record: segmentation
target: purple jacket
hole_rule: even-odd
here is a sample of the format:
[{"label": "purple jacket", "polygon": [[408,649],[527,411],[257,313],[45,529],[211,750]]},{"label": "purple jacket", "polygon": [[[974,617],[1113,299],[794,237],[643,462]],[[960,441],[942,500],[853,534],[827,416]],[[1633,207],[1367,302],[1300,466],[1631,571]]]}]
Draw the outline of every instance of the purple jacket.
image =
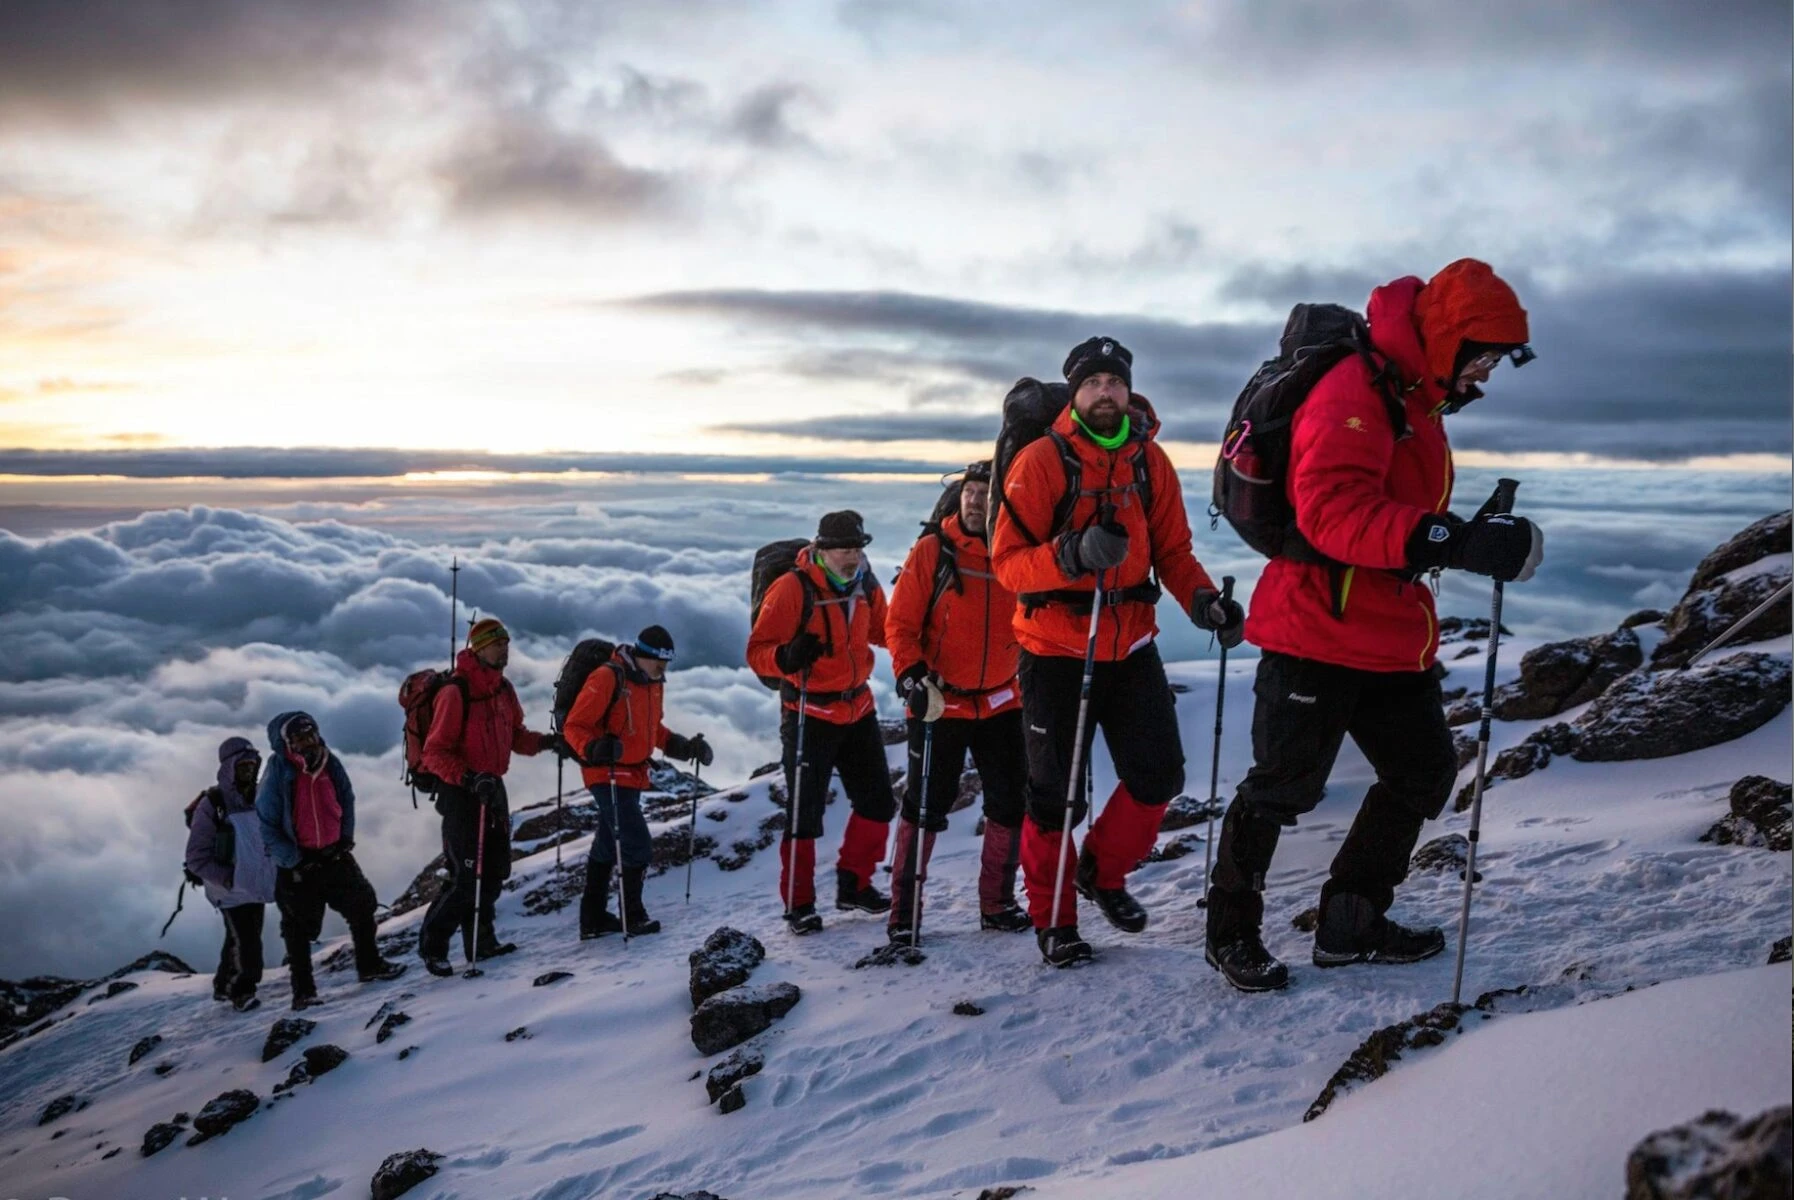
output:
[{"label": "purple jacket", "polygon": [[[253,794],[246,796],[237,790],[235,772],[238,761],[257,753],[248,739],[230,738],[221,746],[216,786],[200,797],[194,806],[185,855],[185,867],[204,882],[207,899],[219,909],[254,903],[273,902],[276,869],[266,850]],[[219,834],[218,809],[220,805],[234,835],[234,856],[231,864],[218,863],[215,852]]]}]

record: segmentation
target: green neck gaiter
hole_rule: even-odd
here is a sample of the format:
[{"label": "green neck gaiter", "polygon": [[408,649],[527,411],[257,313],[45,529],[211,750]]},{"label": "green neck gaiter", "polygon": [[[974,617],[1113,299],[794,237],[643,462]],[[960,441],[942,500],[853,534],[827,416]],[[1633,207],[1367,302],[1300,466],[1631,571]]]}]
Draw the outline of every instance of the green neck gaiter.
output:
[{"label": "green neck gaiter", "polygon": [[1076,423],[1092,441],[1101,448],[1111,451],[1116,450],[1128,440],[1131,430],[1131,416],[1124,414],[1123,419],[1114,434],[1106,436],[1097,433],[1087,425],[1081,416],[1074,411],[1073,418]]},{"label": "green neck gaiter", "polygon": [[829,581],[838,592],[844,593],[850,590],[859,580],[861,572],[857,571],[851,577],[843,577],[834,572],[823,558],[820,553],[816,553],[813,558],[817,565],[821,567]]}]

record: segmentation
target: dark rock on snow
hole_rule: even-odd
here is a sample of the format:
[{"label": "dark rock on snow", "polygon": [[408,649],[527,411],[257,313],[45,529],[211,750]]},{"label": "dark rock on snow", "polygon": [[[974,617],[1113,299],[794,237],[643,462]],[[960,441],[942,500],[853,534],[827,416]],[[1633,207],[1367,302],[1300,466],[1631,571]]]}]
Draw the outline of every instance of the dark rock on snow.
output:
[{"label": "dark rock on snow", "polygon": [[[1520,743],[1500,752],[1489,766],[1485,782],[1485,791],[1497,781],[1522,778],[1548,766],[1554,755],[1571,753],[1577,744],[1578,736],[1573,726],[1563,723],[1555,723],[1535,731]],[[1464,812],[1473,805],[1475,782],[1473,778],[1460,788],[1454,804],[1455,811]]]},{"label": "dark rock on snow", "polygon": [[182,1125],[162,1121],[152,1126],[145,1132],[140,1150],[141,1157],[149,1157],[159,1152],[178,1138],[185,1131]]},{"label": "dark rock on snow", "polygon": [[[1683,665],[1692,655],[1788,582],[1790,571],[1786,563],[1768,564],[1758,571],[1743,570],[1771,555],[1787,554],[1790,550],[1790,512],[1784,511],[1754,523],[1708,555],[1696,569],[1686,593],[1663,622],[1665,635],[1652,654],[1653,667],[1670,667]],[[1789,634],[1792,609],[1785,602],[1769,610],[1736,636],[1741,644]]]},{"label": "dark rock on snow", "polygon": [[534,979],[532,986],[539,987],[549,986],[553,984],[573,977],[572,973],[564,970],[554,970],[538,976]]},{"label": "dark rock on snow", "polygon": [[269,1062],[312,1033],[316,1027],[316,1022],[302,1018],[290,1017],[280,1019],[272,1026],[263,1046],[261,1062]]},{"label": "dark rock on snow", "polygon": [[913,966],[918,965],[926,960],[926,954],[918,948],[907,945],[899,945],[888,942],[880,945],[854,963],[855,970],[868,967],[902,965]]},{"label": "dark rock on snow", "polygon": [[952,1011],[955,1015],[970,1016],[984,1015],[986,1010],[975,1003],[970,1001],[961,1001],[954,1004]]},{"label": "dark rock on snow", "polygon": [[1772,965],[1776,963],[1790,961],[1791,950],[1794,946],[1794,941],[1787,935],[1773,942],[1768,960],[1768,964]]},{"label": "dark rock on snow", "polygon": [[350,1057],[348,1052],[335,1045],[326,1043],[318,1046],[310,1047],[303,1051],[302,1061],[294,1065],[287,1079],[274,1087],[275,1094],[283,1094],[334,1070]]},{"label": "dark rock on snow", "polygon": [[440,1155],[425,1148],[390,1155],[383,1161],[371,1179],[371,1200],[393,1200],[439,1172]]},{"label": "dark rock on snow", "polygon": [[1309,1122],[1322,1115],[1335,1099],[1357,1086],[1385,1075],[1391,1063],[1400,1059],[1403,1052],[1437,1045],[1443,1042],[1446,1034],[1459,1028],[1466,1007],[1447,1002],[1394,1025],[1376,1031],[1359,1046],[1334,1074],[1302,1119]]},{"label": "dark rock on snow", "polygon": [[[1481,641],[1489,638],[1490,624],[1488,618],[1480,617],[1466,618],[1455,616],[1443,616],[1438,620],[1438,633],[1442,645],[1457,641]],[[1504,637],[1512,635],[1512,631],[1503,625],[1500,632]]]},{"label": "dark rock on snow", "polygon": [[764,1067],[764,1058],[759,1051],[744,1047],[733,1052],[712,1067],[706,1079],[706,1089],[711,1102],[715,1102],[737,1086],[742,1080],[760,1073]]},{"label": "dark rock on snow", "polygon": [[801,998],[801,990],[792,983],[780,983],[765,987],[737,987],[706,999],[691,1016],[691,1033],[694,1044],[702,1055],[717,1054],[736,1046],[770,1027],[773,1021],[783,1017]]},{"label": "dark rock on snow", "polygon": [[70,1113],[86,1108],[88,1102],[71,1093],[53,1099],[43,1110],[37,1123],[40,1127],[51,1123]]},{"label": "dark rock on snow", "polygon": [[765,954],[764,946],[755,938],[731,927],[723,926],[714,931],[699,948],[689,955],[689,993],[694,1009],[713,995],[746,982],[754,969],[763,961]]},{"label": "dark rock on snow", "polygon": [[1142,862],[1149,863],[1173,861],[1192,853],[1201,842],[1201,836],[1187,835],[1170,840],[1161,846],[1156,846]]},{"label": "dark rock on snow", "polygon": [[1465,835],[1453,833],[1436,838],[1419,847],[1412,856],[1410,866],[1411,871],[1448,872],[1461,873],[1467,864],[1469,843]]},{"label": "dark rock on snow", "polygon": [[1475,735],[1463,732],[1454,732],[1454,746],[1457,757],[1457,763],[1460,770],[1472,764],[1476,758],[1479,744]]},{"label": "dark rock on snow", "polygon": [[87,1002],[90,1005],[109,999],[136,989],[139,985],[133,981],[123,980],[116,980],[111,982],[105,991],[91,997]]},{"label": "dark rock on snow", "polygon": [[1612,685],[1576,722],[1577,743],[1571,755],[1583,762],[1623,761],[1678,755],[1739,738],[1773,719],[1788,706],[1791,675],[1788,661],[1766,654],[1742,653],[1703,663],[1681,672],[1635,672]]},{"label": "dark rock on snow", "polygon": [[520,1040],[528,1040],[532,1036],[529,1032],[526,1026],[521,1026],[506,1033],[503,1039],[508,1043]]},{"label": "dark rock on snow", "polygon": [[260,1104],[257,1094],[246,1089],[232,1089],[215,1097],[205,1105],[193,1120],[193,1126],[196,1131],[196,1136],[188,1141],[190,1145],[221,1135],[254,1115]]},{"label": "dark rock on snow", "polygon": [[688,1193],[680,1194],[668,1192],[659,1193],[650,1200],[724,1200],[724,1198],[705,1190],[701,1190]]},{"label": "dark rock on snow", "polygon": [[1318,928],[1319,910],[1318,906],[1313,906],[1298,913],[1291,921],[1292,928],[1298,931],[1312,933]]},{"label": "dark rock on snow", "polygon": [[1204,824],[1213,816],[1218,820],[1225,810],[1225,802],[1218,799],[1212,804],[1206,799],[1187,795],[1179,795],[1167,804],[1160,828],[1160,832],[1171,832]]},{"label": "dark rock on snow", "polygon": [[152,951],[100,979],[83,981],[54,976],[34,976],[18,981],[0,980],[0,1048],[48,1028],[50,1023],[42,1019],[71,1003],[87,989],[139,971],[151,970],[180,975],[194,974],[193,968],[177,957],[162,951]]},{"label": "dark rock on snow", "polygon": [[1794,1186],[1794,1110],[1782,1105],[1747,1121],[1725,1111],[1710,1111],[1690,1123],[1649,1135],[1627,1156],[1625,1200],[1782,1200]]},{"label": "dark rock on snow", "polygon": [[1794,816],[1794,788],[1763,776],[1751,775],[1741,779],[1731,788],[1728,814],[1709,829],[1699,840],[1705,842],[1761,847],[1786,853],[1791,847],[1791,820]]},{"label": "dark rock on snow", "polygon": [[726,1114],[740,1110],[746,1106],[746,1096],[742,1087],[738,1084],[725,1091],[718,1101],[719,1113]]},{"label": "dark rock on snow", "polygon": [[383,1044],[393,1036],[397,1029],[411,1022],[412,1018],[406,1013],[402,1011],[394,1011],[387,1015],[380,1025],[375,1038],[377,1044]]},{"label": "dark rock on snow", "polygon": [[1642,648],[1633,630],[1621,629],[1609,634],[1548,644],[1527,651],[1520,662],[1520,678],[1495,690],[1493,712],[1500,720],[1518,720],[1550,717],[1595,698],[1616,680],[1643,664]]},{"label": "dark rock on snow", "polygon": [[128,1065],[134,1065],[144,1057],[155,1050],[163,1041],[163,1036],[156,1034],[144,1037],[134,1044],[128,1055]]},{"label": "dark rock on snow", "polygon": [[1620,622],[1620,629],[1634,629],[1660,623],[1665,618],[1666,614],[1658,609],[1644,609],[1633,613]]}]

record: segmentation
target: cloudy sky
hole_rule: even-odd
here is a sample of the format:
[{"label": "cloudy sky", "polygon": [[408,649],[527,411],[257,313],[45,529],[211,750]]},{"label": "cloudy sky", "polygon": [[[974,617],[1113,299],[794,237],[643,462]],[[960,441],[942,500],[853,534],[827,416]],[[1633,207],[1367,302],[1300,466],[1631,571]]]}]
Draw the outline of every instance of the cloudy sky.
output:
[{"label": "cloudy sky", "polygon": [[[13,0],[0,6],[0,629],[0,911],[0,975],[103,972],[149,948],[178,882],[179,807],[210,779],[215,744],[293,705],[316,712],[364,797],[359,855],[388,899],[436,849],[435,821],[399,788],[397,682],[448,650],[447,559],[461,556],[462,599],[516,631],[513,673],[535,722],[569,641],[664,621],[681,641],[668,720],[717,742],[719,779],[773,757],[774,701],[741,666],[751,550],[847,503],[865,511],[886,579],[932,500],[933,475],[986,450],[1009,382],[1056,372],[1068,346],[1097,331],[1127,342],[1184,478],[1203,560],[1251,585],[1261,563],[1199,518],[1213,443],[1226,409],[1298,299],[1360,303],[1376,283],[1475,254],[1516,282],[1541,358],[1452,422],[1465,510],[1505,471],[1549,534],[1545,570],[1509,597],[1508,622],[1529,638],[1600,632],[1635,608],[1672,604],[1704,551],[1789,499],[1792,33],[1786,4],[1652,0],[1129,4],[1102,11],[1070,3],[354,0]],[[209,968],[216,919],[190,908],[166,944]],[[1166,654],[1200,658],[1210,649],[1167,605]],[[1447,578],[1442,611],[1483,612],[1486,585]],[[526,761],[514,777],[520,796],[548,797],[553,767]]]},{"label": "cloudy sky", "polygon": [[1055,372],[1068,345],[1099,329],[1134,346],[1139,383],[1192,463],[1294,300],[1361,301],[1376,282],[1482,256],[1519,285],[1542,358],[1457,425],[1463,450],[1667,461],[1789,452],[1790,11],[1776,0],[1457,0],[1140,2],[1097,13],[1081,3],[839,2],[335,0],[16,0],[0,8],[0,447],[87,451],[80,460],[10,455],[16,469],[134,468],[127,451],[189,447],[331,447],[953,460],[989,437],[1000,391],[1018,375]]}]

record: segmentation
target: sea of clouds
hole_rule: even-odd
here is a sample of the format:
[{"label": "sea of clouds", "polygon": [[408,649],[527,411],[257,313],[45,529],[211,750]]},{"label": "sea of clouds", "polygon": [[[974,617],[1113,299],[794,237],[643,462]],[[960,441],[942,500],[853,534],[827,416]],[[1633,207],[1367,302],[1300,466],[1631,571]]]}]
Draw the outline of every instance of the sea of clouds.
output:
[{"label": "sea of clouds", "polygon": [[[179,808],[212,779],[218,741],[242,733],[264,746],[267,719],[292,707],[312,711],[358,788],[358,854],[383,899],[391,899],[438,849],[438,824],[427,802],[415,811],[401,782],[399,682],[412,669],[448,660],[450,632],[475,612],[501,617],[514,633],[511,672],[534,727],[545,727],[553,678],[568,647],[582,635],[628,636],[650,622],[667,625],[680,646],[667,694],[667,723],[679,732],[705,732],[719,752],[712,776],[733,779],[775,756],[775,700],[741,664],[748,628],[747,571],[757,545],[811,531],[820,512],[850,505],[866,514],[873,566],[887,583],[933,500],[935,481],[866,481],[797,476],[741,481],[645,476],[425,486],[238,488],[230,503],[168,508],[168,488],[158,488],[134,515],[82,528],[82,509],[32,510],[32,537],[0,532],[0,908],[14,916],[0,932],[0,976],[105,971],[150,948],[174,898],[184,837]],[[1510,589],[1506,623],[1532,636],[1603,631],[1637,607],[1669,607],[1702,554],[1757,517],[1787,506],[1788,477],[1716,471],[1549,471],[1527,477],[1519,505],[1547,528],[1547,562],[1535,583]],[[1185,478],[1198,552],[1215,575],[1234,573],[1247,596],[1260,564],[1229,532],[1208,529],[1205,479]],[[209,970],[219,930],[203,900],[192,899],[164,945]],[[1168,600],[1160,612],[1166,657],[1183,660],[1213,653]],[[514,807],[554,795],[554,765],[519,759],[511,778]],[[1439,609],[1468,616],[1487,612],[1487,581],[1447,578]],[[1456,507],[1473,510],[1493,484],[1493,472],[1463,471]],[[882,712],[895,713],[887,665],[873,679]],[[451,619],[448,566],[458,556],[461,611]],[[132,511],[114,495],[108,511]]]}]

